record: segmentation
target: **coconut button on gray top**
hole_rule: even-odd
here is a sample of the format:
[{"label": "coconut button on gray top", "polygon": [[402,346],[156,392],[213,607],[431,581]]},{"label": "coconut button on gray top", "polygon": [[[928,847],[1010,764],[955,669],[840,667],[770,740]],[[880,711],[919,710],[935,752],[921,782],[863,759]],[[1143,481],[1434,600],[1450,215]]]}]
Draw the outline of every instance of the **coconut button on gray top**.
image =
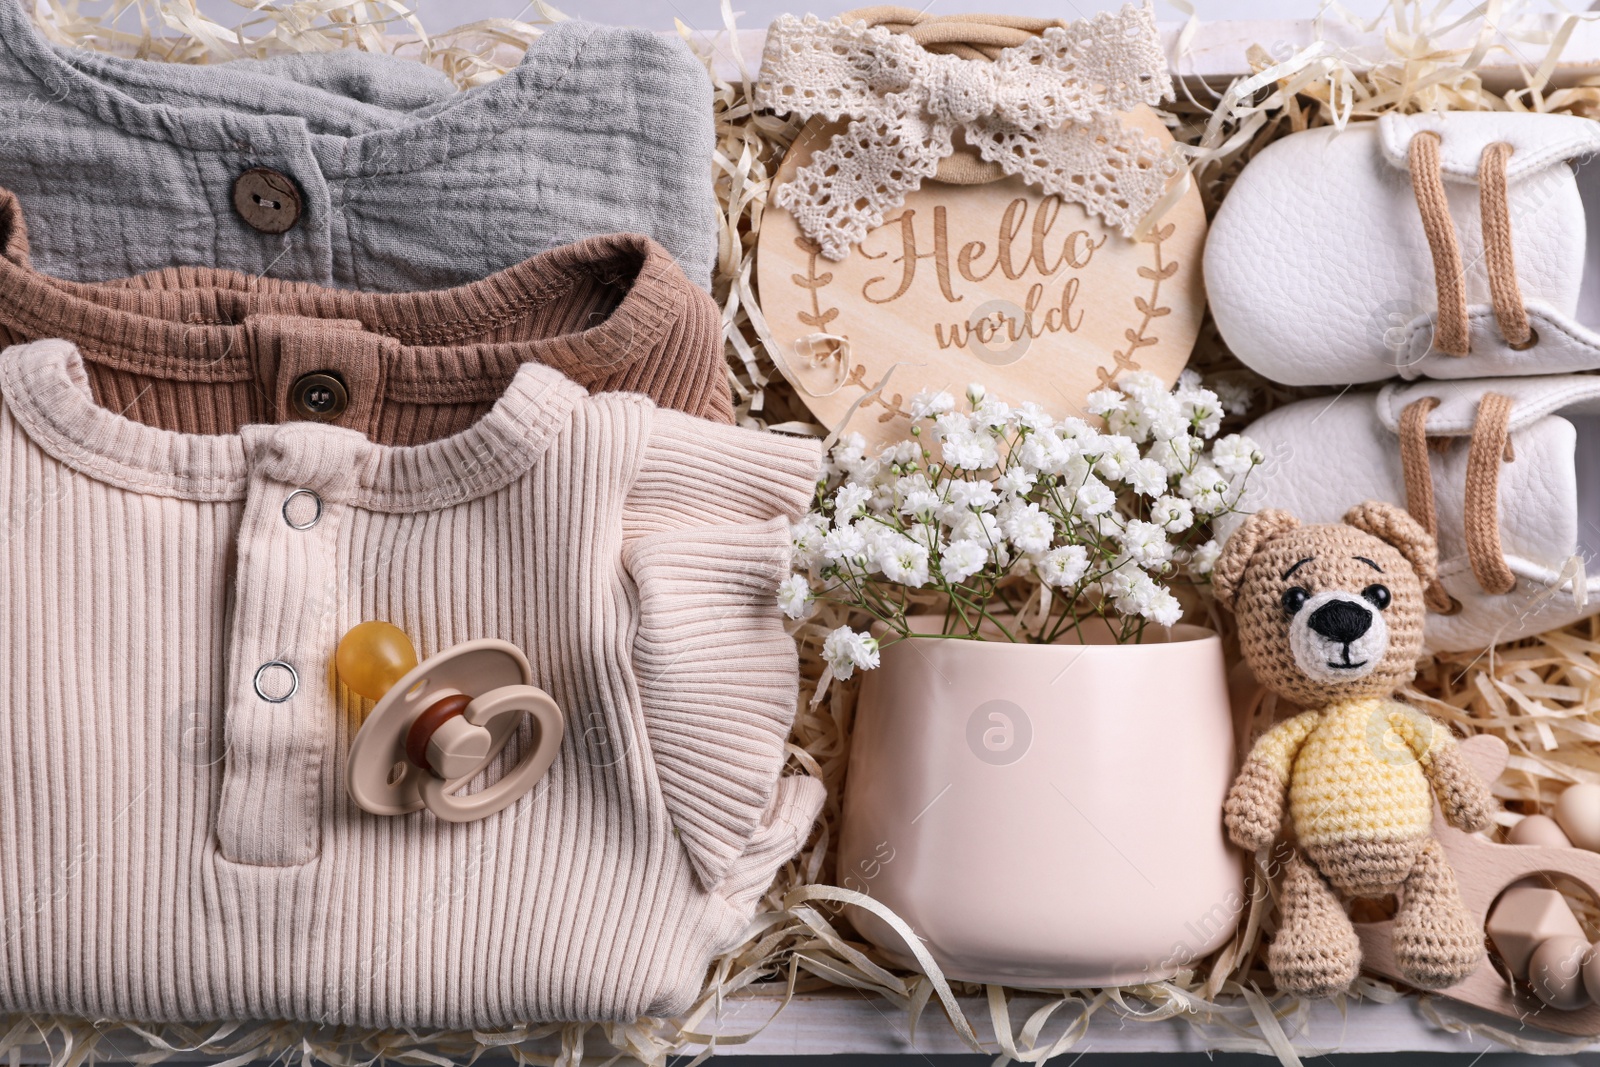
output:
[{"label": "coconut button on gray top", "polygon": [[243,173],[233,184],[233,204],[242,219],[252,228],[266,234],[279,234],[288,231],[299,221],[302,209],[300,193],[292,179],[267,168],[252,168]]}]

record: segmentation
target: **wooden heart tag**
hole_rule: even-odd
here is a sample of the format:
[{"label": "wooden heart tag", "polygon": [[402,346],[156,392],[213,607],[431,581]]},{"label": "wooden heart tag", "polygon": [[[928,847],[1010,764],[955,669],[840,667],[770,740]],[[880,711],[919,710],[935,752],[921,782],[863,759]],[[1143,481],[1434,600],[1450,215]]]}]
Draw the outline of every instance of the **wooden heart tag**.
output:
[{"label": "wooden heart tag", "polygon": [[[1197,189],[1187,189],[1146,239],[1126,239],[1078,207],[1009,177],[981,184],[925,183],[842,261],[829,261],[798,229],[789,213],[774,205],[764,216],[757,254],[759,297],[781,368],[821,424],[833,428],[893,370],[885,387],[862,403],[848,427],[877,442],[905,436],[910,397],[924,389],[959,391],[976,381],[1007,402],[1035,401],[1057,415],[1081,414],[1086,395],[1127,371],[1144,370],[1173,383],[1186,362],[1198,333],[1203,307],[1200,261],[1206,223]],[[817,147],[827,144],[838,127],[815,121],[804,130],[777,172],[777,185],[792,180]],[[1124,122],[1168,143],[1172,140],[1153,110],[1141,109],[1122,116]]]}]

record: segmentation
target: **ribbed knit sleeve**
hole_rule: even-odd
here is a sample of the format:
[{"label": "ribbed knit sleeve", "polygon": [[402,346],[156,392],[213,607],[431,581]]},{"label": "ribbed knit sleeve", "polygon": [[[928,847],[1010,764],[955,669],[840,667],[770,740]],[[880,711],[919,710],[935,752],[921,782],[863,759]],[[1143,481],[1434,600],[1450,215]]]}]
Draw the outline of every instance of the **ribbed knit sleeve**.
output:
[{"label": "ribbed knit sleeve", "polygon": [[780,517],[792,522],[809,508],[821,472],[822,456],[820,442],[811,439],[715,424],[674,411],[658,410],[654,415],[646,457],[630,493],[623,518],[627,536],[673,529],[766,520]]},{"label": "ribbed knit sleeve", "polygon": [[[772,807],[798,693],[798,657],[776,605],[775,589],[789,568],[789,524],[807,508],[821,464],[817,442],[716,424],[658,410],[643,463],[626,505],[624,563],[638,589],[640,617],[635,654],[646,732],[668,810],[701,884],[708,890],[750,879],[740,862]],[[804,817],[807,830],[817,808],[808,793]],[[761,863],[761,849],[751,849],[751,863]]]}]

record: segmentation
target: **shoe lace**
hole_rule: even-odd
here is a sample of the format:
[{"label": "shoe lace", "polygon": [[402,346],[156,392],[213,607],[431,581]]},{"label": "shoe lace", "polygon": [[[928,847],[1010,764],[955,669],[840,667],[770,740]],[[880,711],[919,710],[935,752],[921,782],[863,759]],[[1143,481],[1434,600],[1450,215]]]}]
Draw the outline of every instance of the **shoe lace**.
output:
[{"label": "shoe lace", "polygon": [[[1517,581],[1505,560],[1501,546],[1498,513],[1498,487],[1501,464],[1515,459],[1508,427],[1513,401],[1502,394],[1487,393],[1480,400],[1470,435],[1463,511],[1464,533],[1469,562],[1480,587],[1492,596],[1510,593]],[[1402,411],[1399,422],[1400,452],[1408,512],[1432,535],[1437,537],[1437,518],[1426,425],[1429,414],[1440,404],[1439,397],[1425,396],[1411,402]],[[1424,593],[1428,609],[1441,614],[1455,614],[1461,607],[1436,578]],[[1448,447],[1450,438],[1435,438],[1440,447]]]},{"label": "shoe lace", "polygon": [[[1437,132],[1425,131],[1414,136],[1408,145],[1408,169],[1433,262],[1438,297],[1434,347],[1451,356],[1465,356],[1470,348],[1465,271],[1445,192],[1440,159],[1441,138]],[[1480,209],[1485,261],[1494,313],[1503,337],[1513,350],[1525,350],[1539,340],[1529,321],[1517,278],[1511,232],[1506,167],[1514,148],[1499,141],[1485,148],[1479,160]]]}]

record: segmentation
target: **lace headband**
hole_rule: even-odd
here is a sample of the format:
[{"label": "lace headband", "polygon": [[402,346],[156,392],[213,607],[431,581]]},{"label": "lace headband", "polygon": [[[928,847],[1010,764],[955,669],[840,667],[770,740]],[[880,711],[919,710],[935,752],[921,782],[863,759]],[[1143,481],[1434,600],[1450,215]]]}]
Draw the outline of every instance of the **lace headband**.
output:
[{"label": "lace headband", "polygon": [[[1151,8],[1128,5],[1116,14],[1106,13],[1067,26],[1049,25],[1034,37],[1005,22],[992,25],[961,16],[928,21],[915,12],[881,8],[824,21],[781,16],[770,28],[755,96],[758,106],[784,114],[852,121],[775,195],[829,260],[840,260],[954,152],[957,129],[983,160],[1097,216],[1129,237],[1181,168],[1154,139],[1122,125],[1115,113],[1171,97],[1170,82]],[[1016,46],[979,51],[994,62],[931,52],[911,36],[870,23],[899,21],[901,16],[921,33],[929,42],[956,43],[962,34],[985,43],[1022,37]]]}]

